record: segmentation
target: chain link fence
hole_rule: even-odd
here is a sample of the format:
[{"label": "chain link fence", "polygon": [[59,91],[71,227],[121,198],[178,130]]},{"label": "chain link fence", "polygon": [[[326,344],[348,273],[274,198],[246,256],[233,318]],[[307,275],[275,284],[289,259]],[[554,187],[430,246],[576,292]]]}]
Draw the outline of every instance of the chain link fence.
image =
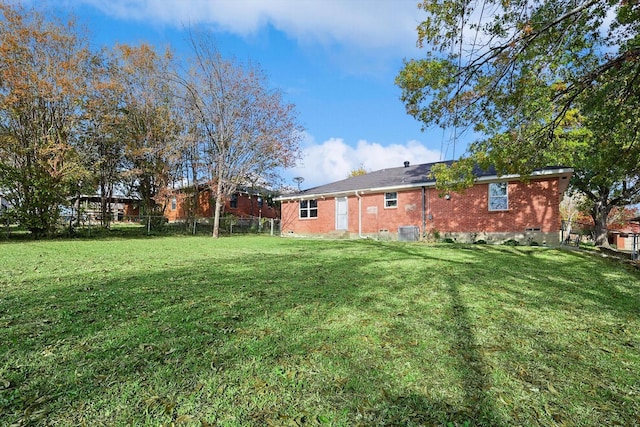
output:
[{"label": "chain link fence", "polygon": [[[108,222],[108,228],[98,215],[86,214],[79,217],[73,216],[63,216],[59,218],[56,234],[62,236],[69,235],[83,235],[88,237],[109,231],[116,231],[127,234],[171,234],[194,235],[211,235],[213,231],[214,217],[187,217],[169,221],[164,216],[150,215],[119,215]],[[281,220],[276,218],[246,217],[238,217],[230,215],[225,215],[220,218],[219,235],[256,234],[275,236],[280,236]],[[29,235],[28,231],[21,227],[4,220],[2,236],[8,239]]]},{"label": "chain link fence", "polygon": [[[280,219],[253,217],[239,217],[226,215],[220,218],[219,227],[220,234],[261,234],[273,236],[280,236]],[[192,218],[180,218],[170,222],[165,221],[161,228],[167,229],[194,235],[205,234],[212,234],[213,230],[214,218],[208,217],[196,217]],[[149,219],[143,216],[140,220],[150,231],[152,228],[149,224]],[[151,221],[153,225],[153,219]]]}]

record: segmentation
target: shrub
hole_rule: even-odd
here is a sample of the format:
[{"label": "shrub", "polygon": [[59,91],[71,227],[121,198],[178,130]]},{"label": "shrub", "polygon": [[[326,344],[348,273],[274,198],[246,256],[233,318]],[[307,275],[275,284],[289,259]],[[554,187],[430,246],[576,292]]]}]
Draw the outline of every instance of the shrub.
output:
[{"label": "shrub", "polygon": [[519,244],[518,240],[510,239],[503,243],[503,245],[508,246],[518,246]]},{"label": "shrub", "polygon": [[438,230],[434,229],[430,231],[426,233],[426,235],[422,238],[427,242],[438,242],[440,239],[440,234]]},{"label": "shrub", "polygon": [[163,229],[164,225],[168,223],[168,219],[163,216],[156,215],[154,216],[142,216],[140,222],[143,226],[147,227],[151,230],[158,230]]}]

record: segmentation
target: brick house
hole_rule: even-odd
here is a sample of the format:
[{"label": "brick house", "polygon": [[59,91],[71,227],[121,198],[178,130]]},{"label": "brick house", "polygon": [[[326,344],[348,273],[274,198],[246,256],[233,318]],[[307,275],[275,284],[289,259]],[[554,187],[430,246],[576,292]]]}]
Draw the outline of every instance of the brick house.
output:
[{"label": "brick house", "polygon": [[[193,196],[193,191],[178,191],[168,198],[164,214],[167,219],[172,222],[181,220],[190,216],[201,218],[211,218],[214,214],[214,204],[215,198],[210,189],[202,187],[198,189],[196,197],[197,202],[194,203]],[[270,194],[265,190],[240,189],[227,200],[223,209],[223,214],[231,214],[238,217],[249,217],[278,218],[280,213]],[[189,208],[190,203],[193,205]]]},{"label": "brick house", "polygon": [[536,171],[525,181],[519,176],[499,176],[493,171],[475,170],[476,184],[463,193],[452,193],[440,198],[430,174],[433,163],[411,166],[406,161],[404,166],[376,171],[276,198],[282,205],[281,229],[284,236],[327,236],[352,238],[367,237],[406,240],[414,240],[428,235],[452,238],[459,242],[473,242],[481,239],[493,244],[513,238],[523,244],[534,242],[553,245],[559,244],[561,224],[559,204],[572,174],[572,168],[550,167]]},{"label": "brick house", "polygon": [[621,229],[610,231],[610,242],[616,245],[619,250],[630,251],[637,253],[640,248],[639,246],[640,242],[640,217],[629,219],[627,222]]}]

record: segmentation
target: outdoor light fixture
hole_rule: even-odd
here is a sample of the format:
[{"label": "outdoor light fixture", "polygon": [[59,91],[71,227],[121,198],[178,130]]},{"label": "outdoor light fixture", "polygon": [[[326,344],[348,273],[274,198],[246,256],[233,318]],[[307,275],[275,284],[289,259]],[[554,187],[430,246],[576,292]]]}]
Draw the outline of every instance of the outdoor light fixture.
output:
[{"label": "outdoor light fixture", "polygon": [[446,201],[447,200],[450,200],[451,198],[451,196],[448,192],[445,196]]}]

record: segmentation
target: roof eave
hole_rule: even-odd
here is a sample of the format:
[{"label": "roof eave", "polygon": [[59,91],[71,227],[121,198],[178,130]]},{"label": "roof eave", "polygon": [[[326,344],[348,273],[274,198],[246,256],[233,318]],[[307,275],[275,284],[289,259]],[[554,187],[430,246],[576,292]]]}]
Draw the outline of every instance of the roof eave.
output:
[{"label": "roof eave", "polygon": [[[533,179],[540,178],[544,178],[566,176],[572,175],[574,171],[572,168],[555,168],[553,169],[546,169],[533,171],[530,175],[526,176],[526,178]],[[522,178],[522,176],[518,174],[509,174],[507,175],[492,175],[488,176],[478,177],[475,182],[482,182],[509,181],[517,180]]]},{"label": "roof eave", "polygon": [[337,197],[358,194],[360,195],[365,194],[407,190],[415,188],[428,187],[435,187],[435,182],[431,181],[432,182],[425,182],[388,186],[383,187],[363,188],[328,192],[312,193],[295,193],[297,194],[279,196],[273,200],[280,201],[314,199],[332,197]]}]

